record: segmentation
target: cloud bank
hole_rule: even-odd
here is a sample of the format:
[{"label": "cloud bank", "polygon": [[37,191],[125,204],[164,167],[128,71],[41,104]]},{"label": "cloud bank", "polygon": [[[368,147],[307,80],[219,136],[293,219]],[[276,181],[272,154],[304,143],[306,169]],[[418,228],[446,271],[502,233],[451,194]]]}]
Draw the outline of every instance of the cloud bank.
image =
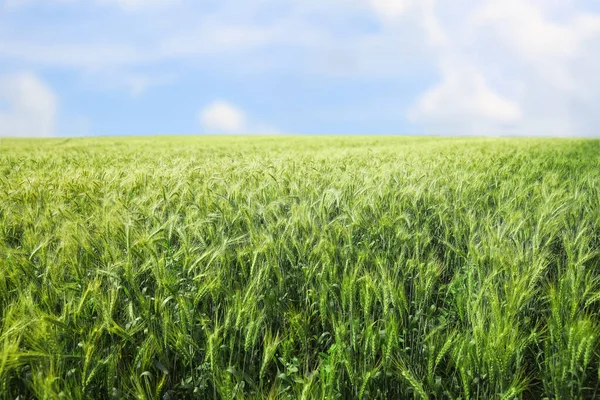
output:
[{"label": "cloud bank", "polygon": [[247,116],[245,112],[236,106],[224,100],[217,100],[208,105],[199,112],[199,123],[204,133],[211,134],[261,134],[265,135],[278,134],[278,130],[270,126],[250,120]]}]

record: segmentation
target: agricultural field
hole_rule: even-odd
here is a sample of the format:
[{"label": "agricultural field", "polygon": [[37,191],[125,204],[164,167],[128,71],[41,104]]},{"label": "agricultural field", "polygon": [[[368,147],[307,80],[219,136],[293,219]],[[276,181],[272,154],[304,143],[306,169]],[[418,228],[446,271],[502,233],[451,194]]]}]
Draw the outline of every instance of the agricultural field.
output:
[{"label": "agricultural field", "polygon": [[600,399],[600,140],[400,137],[282,137],[180,137],[22,140],[4,139],[0,142],[0,399],[267,399]]}]

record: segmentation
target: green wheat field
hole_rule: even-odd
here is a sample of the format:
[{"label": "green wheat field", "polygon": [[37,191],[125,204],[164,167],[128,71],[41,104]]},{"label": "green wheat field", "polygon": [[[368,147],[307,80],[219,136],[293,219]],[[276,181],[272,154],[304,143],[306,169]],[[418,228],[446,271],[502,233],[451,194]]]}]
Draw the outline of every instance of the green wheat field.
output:
[{"label": "green wheat field", "polygon": [[0,399],[462,399],[600,399],[600,144],[599,140],[399,137],[281,137],[181,137],[25,140],[3,139],[0,143]]}]

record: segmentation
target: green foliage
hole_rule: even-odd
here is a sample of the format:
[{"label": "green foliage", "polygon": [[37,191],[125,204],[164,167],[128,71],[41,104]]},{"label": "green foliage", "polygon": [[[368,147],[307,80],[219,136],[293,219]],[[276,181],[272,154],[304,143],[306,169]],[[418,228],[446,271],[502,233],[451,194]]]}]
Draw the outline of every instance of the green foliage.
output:
[{"label": "green foliage", "polygon": [[42,140],[4,140],[0,152],[0,399],[179,399],[183,398],[242,399],[428,398],[433,399],[600,398],[600,146],[591,140],[477,139],[374,137],[188,138],[157,138]]}]

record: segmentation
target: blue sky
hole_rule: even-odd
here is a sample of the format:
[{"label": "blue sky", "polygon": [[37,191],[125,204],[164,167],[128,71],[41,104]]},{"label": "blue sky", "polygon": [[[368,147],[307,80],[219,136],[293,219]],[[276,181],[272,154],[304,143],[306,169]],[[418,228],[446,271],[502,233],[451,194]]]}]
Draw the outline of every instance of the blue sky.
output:
[{"label": "blue sky", "polygon": [[0,136],[71,136],[106,135],[287,133],[310,134],[397,134],[600,136],[600,74],[600,8],[595,1],[559,0],[285,0],[0,0]]}]

